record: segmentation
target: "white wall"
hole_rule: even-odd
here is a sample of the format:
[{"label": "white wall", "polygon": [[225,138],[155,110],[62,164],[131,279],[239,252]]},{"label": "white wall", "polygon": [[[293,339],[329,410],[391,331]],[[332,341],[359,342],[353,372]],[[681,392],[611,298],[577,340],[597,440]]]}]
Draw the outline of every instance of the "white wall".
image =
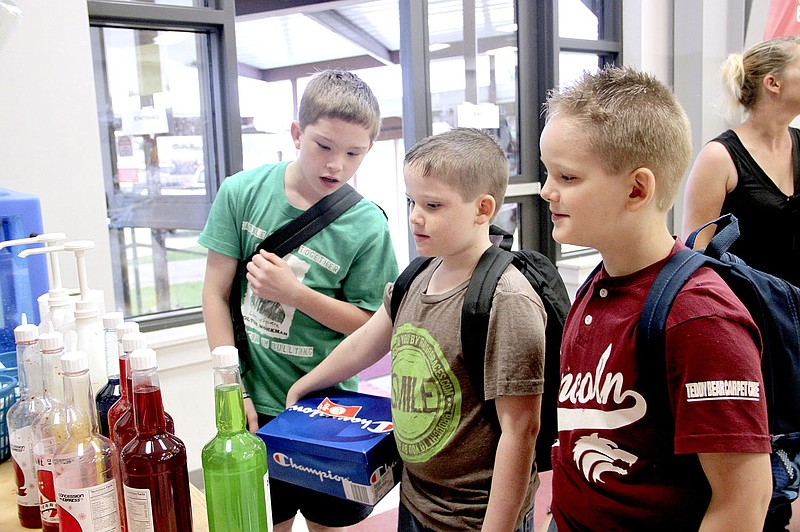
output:
[{"label": "white wall", "polygon": [[[8,35],[0,49],[0,105],[2,112],[0,127],[0,187],[35,195],[40,198],[45,232],[65,232],[69,239],[89,239],[96,242],[96,250],[87,252],[86,261],[90,287],[103,290],[107,294],[106,307],[113,305],[111,268],[96,104],[86,2],[82,0],[65,0],[43,2],[39,0],[14,0],[23,13],[20,24]],[[60,260],[65,287],[78,287],[75,259],[64,255]]]},{"label": "white wall", "polygon": [[[0,187],[33,194],[40,198],[45,232],[66,232],[69,239],[90,239],[96,241],[96,250],[87,252],[86,261],[90,287],[105,291],[107,310],[113,309],[113,291],[97,113],[87,9],[85,0],[13,0],[23,12],[22,19],[0,46]],[[158,352],[162,390],[166,410],[174,417],[177,435],[186,443],[190,470],[199,470],[202,445],[214,435],[214,410],[210,359],[202,324],[177,331],[149,335],[149,342]],[[73,260],[63,256],[60,261],[65,287],[77,287],[77,276]]]}]

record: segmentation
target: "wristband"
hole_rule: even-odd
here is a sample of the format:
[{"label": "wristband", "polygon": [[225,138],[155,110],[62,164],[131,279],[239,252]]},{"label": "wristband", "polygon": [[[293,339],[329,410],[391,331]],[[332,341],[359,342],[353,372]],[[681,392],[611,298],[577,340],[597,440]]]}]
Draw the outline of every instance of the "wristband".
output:
[{"label": "wristband", "polygon": [[243,399],[246,399],[250,397],[249,393],[246,390],[242,389],[242,395]]}]

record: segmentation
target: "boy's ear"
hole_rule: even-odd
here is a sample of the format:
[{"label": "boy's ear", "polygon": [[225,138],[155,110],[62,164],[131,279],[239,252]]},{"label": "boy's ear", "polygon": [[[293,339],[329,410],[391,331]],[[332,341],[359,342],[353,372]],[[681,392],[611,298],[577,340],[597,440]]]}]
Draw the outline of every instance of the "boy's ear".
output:
[{"label": "boy's ear", "polygon": [[657,192],[656,179],[652,171],[649,168],[641,167],[634,170],[629,174],[630,192],[626,203],[630,211],[636,211],[655,201],[655,197]]},{"label": "boy's ear", "polygon": [[298,121],[292,121],[290,131],[296,149],[300,149],[300,136],[302,132],[300,125]]},{"label": "boy's ear", "polygon": [[476,222],[481,225],[488,223],[492,218],[495,212],[496,204],[494,197],[488,194],[485,194],[479,198],[477,204]]}]

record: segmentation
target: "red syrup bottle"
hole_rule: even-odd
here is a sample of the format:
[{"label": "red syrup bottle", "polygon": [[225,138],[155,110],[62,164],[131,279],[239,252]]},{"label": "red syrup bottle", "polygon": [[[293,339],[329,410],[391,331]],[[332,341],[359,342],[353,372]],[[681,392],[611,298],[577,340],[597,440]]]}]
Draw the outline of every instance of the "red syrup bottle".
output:
[{"label": "red syrup bottle", "polygon": [[[132,375],[129,357],[133,351],[146,347],[146,341],[143,333],[138,332],[125,334],[122,338],[122,352],[120,356],[120,376],[123,370],[127,373],[121,398],[109,411],[109,423],[112,427],[111,436],[120,453],[127,443],[131,441],[136,434],[136,430],[133,409],[133,394]],[[171,433],[175,432],[173,419],[168,413],[164,412],[166,430]],[[122,402],[122,408],[115,407]]]},{"label": "red syrup bottle", "polygon": [[[120,397],[109,409],[107,415],[107,420],[109,428],[109,437],[114,442],[114,428],[116,423],[124,412],[131,408],[130,396],[128,390],[128,356],[133,349],[147,346],[144,334],[140,333],[138,323],[130,321],[124,322],[116,327],[116,333],[119,345],[119,357],[118,357],[120,381]],[[117,446],[117,452],[121,452],[121,447]],[[127,336],[127,343],[122,340]]]},{"label": "red syrup bottle", "polygon": [[152,349],[142,348],[131,353],[129,363],[133,377],[132,389],[136,435],[121,451],[122,475],[129,531],[192,532],[191,497],[189,485],[186,449],[182,441],[167,431],[156,361],[156,353]]}]

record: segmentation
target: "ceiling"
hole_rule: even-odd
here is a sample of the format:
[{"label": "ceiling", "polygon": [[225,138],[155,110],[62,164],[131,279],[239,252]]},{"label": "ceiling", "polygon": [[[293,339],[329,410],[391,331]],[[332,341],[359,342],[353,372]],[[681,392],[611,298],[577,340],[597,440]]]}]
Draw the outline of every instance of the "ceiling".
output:
[{"label": "ceiling", "polygon": [[[236,39],[240,75],[271,81],[301,77],[318,68],[336,67],[350,69],[356,69],[399,63],[400,29],[398,0],[271,1],[255,0],[236,0]],[[476,34],[479,39],[491,39],[514,35],[514,0],[476,0]],[[460,43],[462,39],[462,0],[429,0],[429,43]]]}]

